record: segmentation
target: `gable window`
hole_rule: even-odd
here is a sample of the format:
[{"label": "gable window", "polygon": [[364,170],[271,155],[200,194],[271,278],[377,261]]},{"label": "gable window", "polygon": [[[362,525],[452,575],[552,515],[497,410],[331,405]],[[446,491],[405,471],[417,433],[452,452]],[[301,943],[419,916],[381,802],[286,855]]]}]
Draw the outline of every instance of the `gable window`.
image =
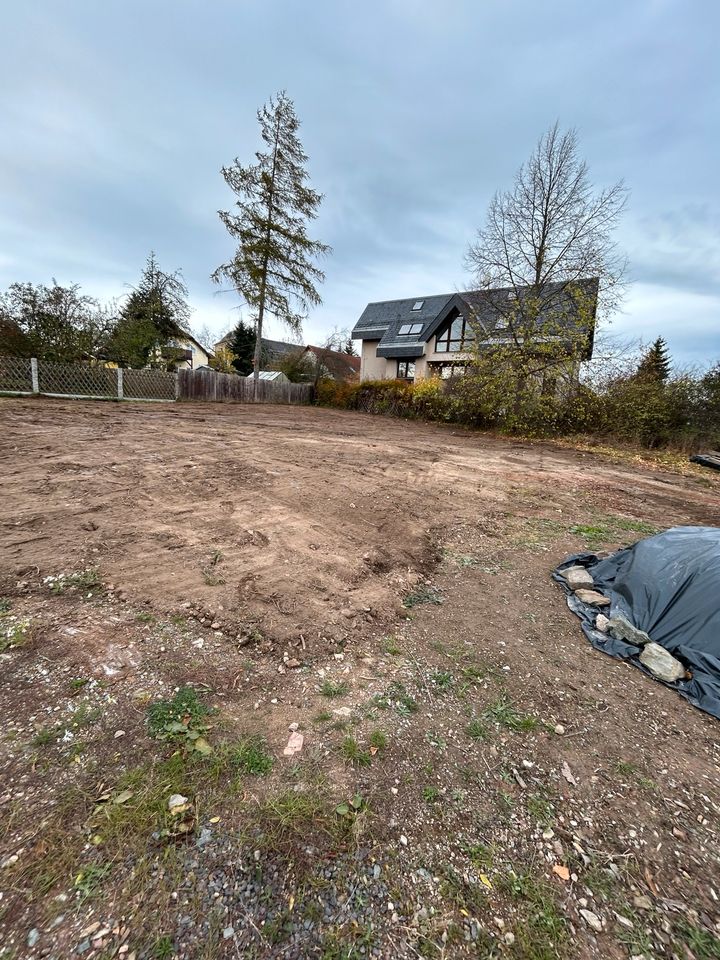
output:
[{"label": "gable window", "polygon": [[399,329],[398,334],[400,336],[416,335],[420,333],[423,327],[423,323],[413,323],[411,324],[402,324]]},{"label": "gable window", "polygon": [[463,316],[458,315],[451,319],[436,337],[436,352],[442,353],[453,352],[459,352],[466,348],[473,342],[474,338],[472,329]]},{"label": "gable window", "polygon": [[397,379],[414,380],[415,376],[415,362],[410,360],[398,360],[397,365]]}]

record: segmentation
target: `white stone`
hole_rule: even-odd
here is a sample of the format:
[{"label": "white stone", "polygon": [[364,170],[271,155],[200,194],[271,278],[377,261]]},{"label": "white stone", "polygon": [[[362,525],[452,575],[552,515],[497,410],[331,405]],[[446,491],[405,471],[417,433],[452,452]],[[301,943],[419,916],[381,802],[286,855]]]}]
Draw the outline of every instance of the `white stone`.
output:
[{"label": "white stone", "polygon": [[594,586],[594,580],[590,573],[583,567],[579,565],[575,565],[561,572],[571,590],[584,589],[592,589]]},{"label": "white stone", "polygon": [[640,662],[654,675],[666,682],[675,682],[685,677],[685,669],[681,663],[660,645],[650,641],[643,648],[639,656]]}]

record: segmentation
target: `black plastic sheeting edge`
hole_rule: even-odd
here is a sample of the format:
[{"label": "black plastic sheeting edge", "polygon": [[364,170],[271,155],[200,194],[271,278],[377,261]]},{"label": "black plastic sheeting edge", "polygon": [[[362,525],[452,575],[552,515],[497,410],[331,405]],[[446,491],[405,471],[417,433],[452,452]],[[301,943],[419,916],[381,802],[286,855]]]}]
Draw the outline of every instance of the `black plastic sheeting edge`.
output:
[{"label": "black plastic sheeting edge", "polygon": [[[615,658],[628,661],[654,680],[675,690],[696,707],[720,720],[720,631],[716,628],[720,620],[720,582],[716,575],[720,570],[720,529],[704,527],[677,527],[605,557],[589,553],[572,555],[562,562],[551,576],[564,590],[569,608],[580,618],[583,631],[593,647]],[[594,629],[598,612],[610,617],[622,615],[676,657],[691,672],[692,678],[666,684],[649,671],[637,658],[642,649]],[[595,588],[611,601],[611,606],[601,609],[581,603],[559,572],[573,565],[584,566],[595,579]],[[710,539],[710,562],[703,556],[704,564],[691,557],[690,574],[686,569],[674,577],[668,571],[683,565],[683,541],[690,533],[694,542]],[[661,554],[668,576],[658,576],[652,569],[652,559],[646,572],[648,576],[638,587],[637,572],[633,582],[633,553],[640,544],[646,544],[645,552],[657,563]],[[690,594],[699,589],[706,593],[712,606],[711,614],[699,610]],[[677,543],[680,555],[679,561],[672,555]],[[696,561],[700,575],[692,567],[692,561]],[[687,584],[699,579],[691,591]]]},{"label": "black plastic sheeting edge", "polygon": [[720,455],[714,454],[701,455],[701,454],[690,457],[690,461],[711,469],[720,470]]}]

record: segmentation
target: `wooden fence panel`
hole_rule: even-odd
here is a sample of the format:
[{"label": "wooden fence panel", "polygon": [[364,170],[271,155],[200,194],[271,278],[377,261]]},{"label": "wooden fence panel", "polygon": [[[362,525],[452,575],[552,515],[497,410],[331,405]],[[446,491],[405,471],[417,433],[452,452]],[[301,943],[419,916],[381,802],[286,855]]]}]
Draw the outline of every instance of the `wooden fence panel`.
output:
[{"label": "wooden fence panel", "polygon": [[[197,371],[182,369],[178,371],[178,400],[201,400],[205,401],[253,403],[254,387],[253,380],[238,375],[218,373],[214,371]],[[307,404],[313,401],[314,387],[310,384],[299,384],[260,380],[258,384],[257,402],[262,403],[293,404]]]}]

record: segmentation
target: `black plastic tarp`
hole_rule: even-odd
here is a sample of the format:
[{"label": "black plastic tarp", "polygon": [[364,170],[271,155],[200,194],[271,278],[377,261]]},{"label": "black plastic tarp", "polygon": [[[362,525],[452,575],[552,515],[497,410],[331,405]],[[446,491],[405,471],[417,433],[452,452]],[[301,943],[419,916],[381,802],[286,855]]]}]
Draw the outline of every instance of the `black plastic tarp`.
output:
[{"label": "black plastic tarp", "polygon": [[676,657],[690,672],[692,678],[669,684],[697,707],[720,718],[720,527],[674,527],[655,536],[642,540],[603,559],[591,554],[582,554],[567,558],[552,575],[565,589],[570,607],[582,620],[583,630],[593,646],[612,656],[630,660],[645,672],[649,672],[638,660],[640,649],[594,628],[598,609],[581,602],[568,587],[559,572],[575,564],[584,566],[593,577],[596,589],[611,601],[611,606],[601,611],[608,617],[621,615]]}]

